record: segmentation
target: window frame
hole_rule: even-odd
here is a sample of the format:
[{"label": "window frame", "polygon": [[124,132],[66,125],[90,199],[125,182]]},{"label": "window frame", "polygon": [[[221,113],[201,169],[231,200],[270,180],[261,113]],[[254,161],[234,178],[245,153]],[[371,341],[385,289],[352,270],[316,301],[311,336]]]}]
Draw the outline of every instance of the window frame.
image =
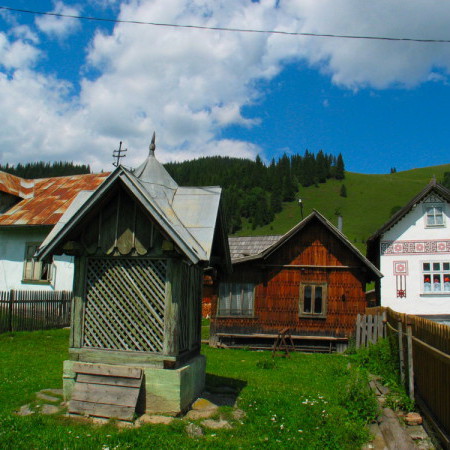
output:
[{"label": "window frame", "polygon": [[[299,289],[299,317],[306,318],[326,318],[327,314],[328,298],[328,283],[324,282],[301,282]],[[317,287],[322,287],[322,308],[320,313],[314,312],[315,308],[315,292]],[[305,312],[305,288],[309,286],[311,289],[311,312]]]},{"label": "window frame", "polygon": [[[33,255],[41,244],[40,242],[25,242],[25,250],[23,267],[22,282],[30,284],[51,284],[53,277],[53,263],[46,263],[42,261],[37,261],[34,257],[30,257],[30,248],[33,248]],[[46,269],[46,277],[43,276],[45,271]],[[39,270],[39,274],[37,277],[37,270]],[[27,276],[29,272],[31,275]],[[31,264],[31,269],[29,268]]]},{"label": "window frame", "polygon": [[[445,280],[446,278],[450,278],[450,260],[443,261],[424,260],[420,262],[421,266],[421,295],[450,295],[450,281],[449,285],[445,286],[446,281]],[[439,284],[441,289],[435,291],[435,276],[440,278]],[[425,279],[426,275],[430,277],[429,286],[426,290]],[[425,269],[425,264],[429,264],[429,270]],[[439,268],[435,267],[439,263]],[[447,265],[447,268],[444,268],[444,265]]]},{"label": "window frame", "polygon": [[[232,282],[220,282],[218,287],[217,306],[217,317],[248,318],[254,317],[255,299],[255,292],[256,286],[254,283]],[[251,307],[247,308],[243,314],[243,307],[242,309],[244,295],[251,293],[250,304]],[[238,301],[240,307],[234,310],[232,309],[233,299],[233,295],[235,295],[238,290],[240,291]],[[227,295],[223,296],[223,291],[226,291]],[[244,292],[245,287],[248,289]],[[240,285],[240,289],[236,288]],[[229,307],[226,307],[227,303]],[[236,313],[232,312],[236,310]]]},{"label": "window frame", "polygon": [[[424,210],[425,218],[424,216],[425,224],[425,228],[433,228],[446,227],[445,212],[445,204],[441,203],[429,203],[424,206]],[[436,223],[436,219],[441,216],[442,223]],[[428,219],[432,217],[435,223],[430,223]],[[440,210],[440,214],[436,214],[436,210]],[[430,210],[434,211],[430,214]]]}]

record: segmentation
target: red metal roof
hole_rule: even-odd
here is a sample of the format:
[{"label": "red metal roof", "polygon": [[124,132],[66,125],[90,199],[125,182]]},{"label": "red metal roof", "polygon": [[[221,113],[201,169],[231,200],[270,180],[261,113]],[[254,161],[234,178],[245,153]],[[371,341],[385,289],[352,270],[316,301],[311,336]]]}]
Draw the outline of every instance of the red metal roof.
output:
[{"label": "red metal roof", "polygon": [[108,177],[109,173],[77,175],[29,180],[14,176],[0,171],[0,191],[14,195],[22,199],[3,214],[0,214],[0,226],[23,225],[54,225],[66,210],[79,192],[85,190],[94,190]]}]

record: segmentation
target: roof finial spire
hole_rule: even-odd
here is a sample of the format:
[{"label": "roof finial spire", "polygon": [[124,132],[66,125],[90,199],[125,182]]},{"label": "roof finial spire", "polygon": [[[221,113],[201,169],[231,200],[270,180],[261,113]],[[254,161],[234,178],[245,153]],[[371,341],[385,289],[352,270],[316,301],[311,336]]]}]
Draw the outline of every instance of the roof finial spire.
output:
[{"label": "roof finial spire", "polygon": [[155,132],[153,132],[153,134],[151,142],[149,148],[149,156],[152,155],[154,156],[154,154],[156,147],[155,143],[156,137]]}]

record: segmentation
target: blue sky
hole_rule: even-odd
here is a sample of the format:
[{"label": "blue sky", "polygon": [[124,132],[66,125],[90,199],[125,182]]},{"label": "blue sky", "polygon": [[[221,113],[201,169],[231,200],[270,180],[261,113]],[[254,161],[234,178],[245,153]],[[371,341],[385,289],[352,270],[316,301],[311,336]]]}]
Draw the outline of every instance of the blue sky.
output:
[{"label": "blue sky", "polygon": [[[392,166],[399,170],[449,163],[450,44],[432,44],[339,39],[191,30],[128,24],[112,24],[0,11],[0,138],[0,162],[14,163],[41,160],[68,160],[90,164],[94,170],[111,170],[112,153],[122,139],[128,152],[125,164],[135,166],[145,157],[151,135],[156,130],[159,159],[163,161],[188,159],[216,154],[254,158],[258,153],[267,161],[284,153],[303,153],[305,149],[343,155],[347,170],[366,173],[387,173]],[[179,24],[340,34],[440,39],[449,39],[450,3],[432,0],[376,0],[369,2],[358,0],[262,0],[258,2],[239,0],[95,0],[88,1],[0,0],[0,6],[90,16]]]}]

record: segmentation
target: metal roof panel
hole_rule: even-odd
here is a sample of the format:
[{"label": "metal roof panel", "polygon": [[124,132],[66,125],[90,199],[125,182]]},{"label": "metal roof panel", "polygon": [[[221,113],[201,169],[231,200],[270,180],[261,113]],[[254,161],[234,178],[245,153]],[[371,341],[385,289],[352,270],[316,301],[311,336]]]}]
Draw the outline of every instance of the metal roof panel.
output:
[{"label": "metal roof panel", "polygon": [[[67,209],[72,201],[80,191],[96,189],[107,177],[110,173],[103,173],[99,174],[92,174],[78,175],[31,180],[26,180],[16,177],[19,181],[13,179],[14,185],[17,189],[21,182],[26,185],[27,183],[32,182],[34,187],[32,189],[33,194],[31,198],[24,198],[12,207],[6,213],[0,215],[0,226],[5,225],[55,225],[61,216]],[[0,172],[0,185],[5,186],[5,180],[10,182],[11,178],[3,172]],[[31,188],[28,188],[28,192],[31,192]],[[14,192],[18,192],[13,189],[8,185]]]}]

